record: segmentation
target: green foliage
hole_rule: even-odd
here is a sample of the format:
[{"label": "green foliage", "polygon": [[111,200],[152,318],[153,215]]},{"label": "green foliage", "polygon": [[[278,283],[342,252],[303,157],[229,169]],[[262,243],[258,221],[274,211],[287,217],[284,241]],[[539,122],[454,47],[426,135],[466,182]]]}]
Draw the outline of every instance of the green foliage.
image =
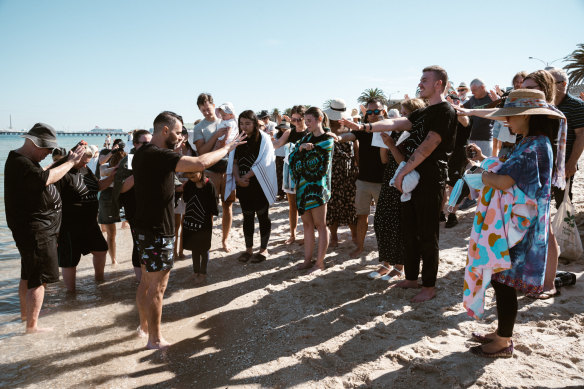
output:
[{"label": "green foliage", "polygon": [[576,49],[569,55],[565,57],[565,61],[569,62],[564,68],[567,72],[569,76],[570,85],[575,85],[584,82],[584,44],[578,44]]},{"label": "green foliage", "polygon": [[372,89],[367,89],[358,97],[357,101],[362,104],[364,104],[369,100],[374,99],[378,99],[383,103],[381,104],[387,105],[388,101],[388,99],[384,92],[379,88],[370,88]]}]

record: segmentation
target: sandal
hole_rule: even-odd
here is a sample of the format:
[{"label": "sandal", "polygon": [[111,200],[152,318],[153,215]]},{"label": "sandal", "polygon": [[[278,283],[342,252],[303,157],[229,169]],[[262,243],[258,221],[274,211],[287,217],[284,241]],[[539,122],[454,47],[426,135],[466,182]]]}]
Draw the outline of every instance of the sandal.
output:
[{"label": "sandal", "polygon": [[[403,270],[395,269],[397,268],[393,267],[390,272],[383,276],[381,278],[382,281],[390,281],[393,279],[399,278],[401,277],[405,274]],[[390,276],[391,271],[393,271],[393,270],[397,271],[399,273],[398,275]]]},{"label": "sandal", "polygon": [[471,334],[471,339],[479,343],[484,344],[490,343],[493,339],[487,337],[479,333],[473,332]]},{"label": "sandal", "polygon": [[243,252],[238,258],[238,261],[244,263],[245,263],[250,260],[250,259],[252,256],[252,254],[251,254],[246,251],[247,252]]},{"label": "sandal", "polygon": [[474,346],[470,348],[471,353],[480,356],[490,358],[510,358],[513,356],[513,352],[514,348],[513,341],[511,341],[511,345],[503,348],[500,350],[490,353],[484,351],[481,346]]},{"label": "sandal", "polygon": [[536,299],[544,300],[549,299],[553,297],[560,296],[561,294],[560,289],[558,288],[557,287],[555,293],[550,293],[550,291],[539,293],[541,294],[535,293],[526,293],[525,296],[529,298]]},{"label": "sandal", "polygon": [[250,262],[253,263],[259,263],[264,261],[268,258],[266,256],[260,253],[254,253]]},{"label": "sandal", "polygon": [[[376,278],[384,276],[385,275],[383,275],[377,271],[374,271],[368,274],[368,278],[372,279],[376,279]],[[381,267],[388,270],[388,274],[391,270],[391,269],[383,265],[380,265],[380,267]]]}]

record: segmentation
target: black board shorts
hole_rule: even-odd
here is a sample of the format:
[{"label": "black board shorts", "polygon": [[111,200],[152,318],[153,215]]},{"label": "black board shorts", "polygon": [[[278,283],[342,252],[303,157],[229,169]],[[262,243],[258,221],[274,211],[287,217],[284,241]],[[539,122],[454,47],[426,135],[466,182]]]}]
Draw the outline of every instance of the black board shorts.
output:
[{"label": "black board shorts", "polygon": [[141,264],[144,265],[147,272],[152,272],[163,271],[172,269],[174,261],[174,235],[162,235],[146,229],[136,228],[135,233],[136,238],[135,243],[139,251]]},{"label": "black board shorts", "polygon": [[20,236],[14,236],[16,245],[21,255],[21,279],[28,282],[27,289],[32,289],[47,283],[59,282],[59,277],[57,245],[57,235],[25,234]]},{"label": "black board shorts", "polygon": [[67,226],[62,226],[58,240],[58,262],[59,266],[64,268],[75,267],[79,264],[81,256],[96,251],[108,251],[108,246],[96,220],[85,225]]}]

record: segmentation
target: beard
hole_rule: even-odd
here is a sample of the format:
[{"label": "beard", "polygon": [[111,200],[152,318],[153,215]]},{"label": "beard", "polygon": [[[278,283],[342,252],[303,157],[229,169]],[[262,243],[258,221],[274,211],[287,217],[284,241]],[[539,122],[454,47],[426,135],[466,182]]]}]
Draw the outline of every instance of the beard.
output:
[{"label": "beard", "polygon": [[177,143],[178,142],[171,142],[168,138],[165,142],[166,148],[172,150],[174,150]]}]

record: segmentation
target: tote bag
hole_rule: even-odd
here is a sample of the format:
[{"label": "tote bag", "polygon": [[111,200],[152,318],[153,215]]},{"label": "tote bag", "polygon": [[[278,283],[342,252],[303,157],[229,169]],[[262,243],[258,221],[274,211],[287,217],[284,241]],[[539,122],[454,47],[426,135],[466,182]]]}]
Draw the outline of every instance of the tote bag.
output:
[{"label": "tote bag", "polygon": [[564,198],[553,220],[552,225],[553,230],[560,248],[560,256],[568,259],[575,260],[579,259],[583,252],[583,248],[581,239],[575,223],[575,208],[573,205],[569,196],[569,190],[570,180],[568,180],[564,194]]}]

